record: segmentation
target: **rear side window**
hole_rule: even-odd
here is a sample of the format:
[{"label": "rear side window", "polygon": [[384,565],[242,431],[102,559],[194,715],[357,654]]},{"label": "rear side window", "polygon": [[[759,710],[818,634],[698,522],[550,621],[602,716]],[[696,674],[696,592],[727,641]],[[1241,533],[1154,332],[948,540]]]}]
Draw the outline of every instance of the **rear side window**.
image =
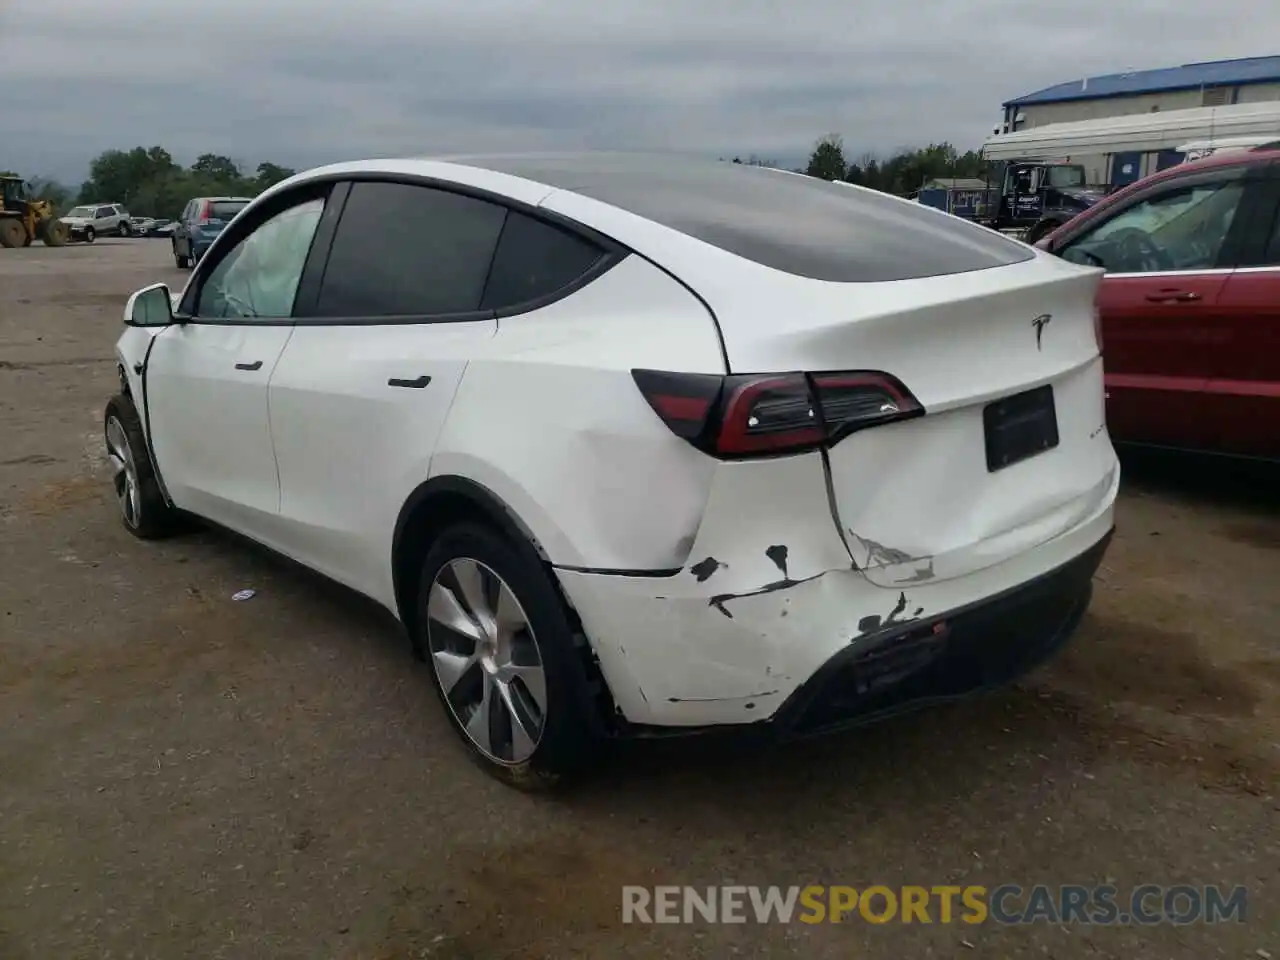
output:
[{"label": "rear side window", "polygon": [[474,198],[419,185],[378,182],[353,182],[331,247],[317,306],[317,315],[329,317],[363,317],[437,315],[477,311],[506,214],[505,207]]},{"label": "rear side window", "polygon": [[481,305],[485,309],[501,309],[548,297],[582,277],[601,259],[605,252],[595,244],[568,231],[512,210],[508,214],[495,255]]}]

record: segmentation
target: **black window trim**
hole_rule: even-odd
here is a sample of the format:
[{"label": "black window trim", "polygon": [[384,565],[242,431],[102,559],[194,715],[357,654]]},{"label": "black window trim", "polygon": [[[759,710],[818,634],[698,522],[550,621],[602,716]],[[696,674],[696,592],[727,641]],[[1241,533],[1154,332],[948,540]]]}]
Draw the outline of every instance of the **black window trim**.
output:
[{"label": "black window trim", "polygon": [[[219,234],[211,248],[195,267],[174,318],[177,323],[204,325],[268,327],[273,326],[293,326],[303,283],[312,267],[318,248],[317,241],[333,206],[337,192],[331,179],[307,182],[273,196],[252,210],[249,218],[239,218]],[[193,315],[193,311],[209,275],[240,242],[270,219],[292,208],[315,199],[325,199],[325,206],[308,254],[295,296],[293,316],[277,318],[202,317]]]},{"label": "black window trim", "polygon": [[1220,249],[1214,266],[1196,270],[1141,272],[1108,272],[1110,277],[1161,275],[1167,273],[1202,273],[1210,271],[1228,271],[1235,268],[1245,256],[1244,248],[1248,230],[1257,217],[1256,205],[1250,202],[1256,194],[1263,179],[1262,168],[1257,164],[1240,163],[1164,178],[1136,192],[1122,203],[1109,208],[1098,215],[1081,218],[1082,222],[1072,230],[1069,225],[1065,236],[1054,244],[1054,253],[1060,255],[1080,237],[1158,195],[1210,183],[1244,182],[1237,214]]},{"label": "black window trim", "polygon": [[[301,326],[368,326],[471,322],[505,319],[542,309],[571,295],[596,280],[632,253],[625,245],[577,221],[509,196],[435,177],[414,174],[369,172],[334,174],[309,183],[337,182],[314,240],[295,301],[293,316],[288,322]],[[575,280],[544,296],[505,307],[444,314],[419,314],[361,317],[328,317],[315,315],[321,286],[336,232],[352,184],[362,182],[392,183],[440,190],[492,203],[571,233],[601,248],[603,253],[590,268]],[[484,282],[487,287],[493,264],[492,259]],[[495,256],[503,234],[500,230],[494,249]],[[326,225],[331,206],[335,209],[332,221]]]}]

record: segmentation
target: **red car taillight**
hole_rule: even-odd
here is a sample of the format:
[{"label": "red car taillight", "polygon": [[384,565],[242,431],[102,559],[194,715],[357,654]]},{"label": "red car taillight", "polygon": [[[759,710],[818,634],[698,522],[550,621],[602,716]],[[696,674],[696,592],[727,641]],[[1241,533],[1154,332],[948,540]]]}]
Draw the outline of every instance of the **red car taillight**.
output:
[{"label": "red car taillight", "polygon": [[869,371],[720,376],[632,370],[634,380],[652,408],[673,432],[713,457],[736,458],[795,453],[831,445],[854,431],[923,415],[924,409],[899,380],[883,372]]},{"label": "red car taillight", "polygon": [[206,223],[210,220],[210,216],[212,209],[212,205],[210,201],[203,201],[197,222],[202,224]]}]

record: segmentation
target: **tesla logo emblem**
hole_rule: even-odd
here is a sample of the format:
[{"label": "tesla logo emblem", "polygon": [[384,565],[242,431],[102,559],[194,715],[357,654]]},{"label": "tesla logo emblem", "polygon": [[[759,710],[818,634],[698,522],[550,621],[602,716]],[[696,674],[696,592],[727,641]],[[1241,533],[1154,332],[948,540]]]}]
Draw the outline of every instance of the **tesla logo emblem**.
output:
[{"label": "tesla logo emblem", "polygon": [[1044,327],[1050,322],[1052,318],[1050,314],[1043,314],[1032,319],[1032,325],[1035,329],[1037,350],[1042,349],[1042,336]]}]

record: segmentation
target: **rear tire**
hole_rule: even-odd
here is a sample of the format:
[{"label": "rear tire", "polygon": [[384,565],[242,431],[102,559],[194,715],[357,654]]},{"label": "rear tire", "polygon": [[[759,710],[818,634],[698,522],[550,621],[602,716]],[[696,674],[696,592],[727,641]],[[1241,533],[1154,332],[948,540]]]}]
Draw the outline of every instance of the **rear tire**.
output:
[{"label": "rear tire", "polygon": [[476,763],[506,784],[525,791],[543,791],[598,761],[603,745],[584,657],[587,647],[547,570],[531,549],[523,550],[486,525],[463,523],[446,529],[430,546],[421,568],[415,641],[427,661],[448,720]]},{"label": "rear tire", "polygon": [[26,237],[26,231],[21,221],[15,218],[5,217],[0,219],[0,247],[9,248],[23,247]]},{"label": "rear tire", "polygon": [[120,393],[109,401],[104,415],[104,433],[113,473],[112,481],[126,530],[140,539],[157,539],[179,533],[182,528],[182,516],[166,502],[161,492],[150,457],[140,419],[132,400]]}]

